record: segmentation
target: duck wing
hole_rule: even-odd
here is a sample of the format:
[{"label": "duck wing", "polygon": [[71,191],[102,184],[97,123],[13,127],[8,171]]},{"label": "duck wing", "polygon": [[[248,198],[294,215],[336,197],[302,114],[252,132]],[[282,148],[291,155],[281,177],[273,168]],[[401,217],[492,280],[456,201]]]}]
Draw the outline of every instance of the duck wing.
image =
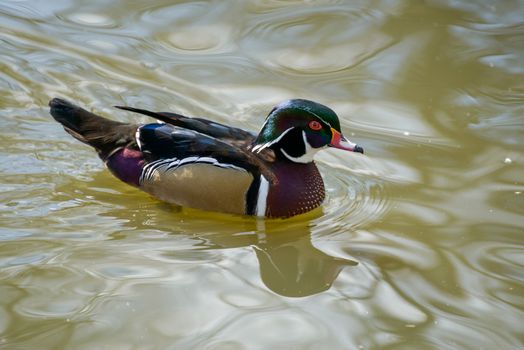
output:
[{"label": "duck wing", "polygon": [[248,145],[252,143],[256,137],[256,134],[242,129],[228,126],[227,125],[201,118],[193,118],[184,116],[176,113],[166,112],[155,112],[143,109],[124,106],[114,106],[117,108],[149,116],[157,119],[169,124],[183,128],[196,131],[216,139],[222,140],[235,141],[235,144],[242,145]]},{"label": "duck wing", "polygon": [[227,167],[227,165],[244,169],[255,176],[264,175],[268,180],[273,179],[273,173],[267,163],[257,155],[246,149],[192,129],[187,129],[183,127],[166,124],[155,123],[141,126],[137,129],[136,139],[140,149],[149,162],[166,160],[166,164],[172,161],[174,167],[178,161],[188,162],[192,161],[197,162],[208,162],[213,163],[217,166],[222,166]]},{"label": "duck wing", "polygon": [[155,124],[145,124],[138,128],[136,136],[137,142],[146,162],[143,166],[139,181],[141,189],[165,201],[195,208],[243,214],[255,215],[257,208],[257,199],[259,189],[263,180],[273,183],[275,179],[275,175],[268,165],[256,155],[251,152],[199,132],[168,124]]}]

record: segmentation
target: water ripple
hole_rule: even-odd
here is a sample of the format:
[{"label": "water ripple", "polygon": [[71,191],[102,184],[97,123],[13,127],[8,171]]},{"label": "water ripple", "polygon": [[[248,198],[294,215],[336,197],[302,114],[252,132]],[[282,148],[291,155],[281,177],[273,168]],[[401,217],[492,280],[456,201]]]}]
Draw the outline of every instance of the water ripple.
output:
[{"label": "water ripple", "polygon": [[[100,348],[331,348],[335,349],[414,348],[522,348],[522,225],[524,189],[522,185],[522,61],[522,3],[514,2],[433,1],[422,5],[404,0],[382,0],[366,3],[276,1],[156,3],[61,1],[56,2],[14,1],[0,4],[0,126],[0,347],[53,349]],[[120,104],[173,111],[257,130],[273,105],[287,98],[300,97],[316,100],[332,107],[340,116],[345,135],[365,148],[366,156],[329,150],[316,158],[328,189],[323,208],[288,220],[264,220],[206,212],[163,204],[113,178],[89,148],[70,138],[48,115],[47,100],[59,95],[116,120],[144,122],[147,118],[113,110],[110,106]]]}]

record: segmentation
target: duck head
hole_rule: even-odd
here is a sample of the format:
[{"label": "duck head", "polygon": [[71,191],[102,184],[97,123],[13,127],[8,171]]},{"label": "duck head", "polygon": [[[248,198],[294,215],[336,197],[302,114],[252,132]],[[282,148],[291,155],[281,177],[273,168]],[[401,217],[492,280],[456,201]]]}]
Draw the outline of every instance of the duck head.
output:
[{"label": "duck head", "polygon": [[268,148],[274,151],[278,159],[299,163],[311,163],[317,151],[328,147],[332,147],[348,151],[363,153],[363,148],[347,140],[341,133],[339,119],[335,112],[326,106],[312,101],[300,99],[291,99],[283,102],[276,106],[269,114],[259,134],[254,142],[252,151],[256,153]]}]

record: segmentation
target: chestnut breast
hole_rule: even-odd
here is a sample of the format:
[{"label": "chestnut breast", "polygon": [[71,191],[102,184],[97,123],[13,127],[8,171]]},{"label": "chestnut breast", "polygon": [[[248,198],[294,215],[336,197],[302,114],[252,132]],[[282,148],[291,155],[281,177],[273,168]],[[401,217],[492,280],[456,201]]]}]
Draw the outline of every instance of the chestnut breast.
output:
[{"label": "chestnut breast", "polygon": [[323,181],[319,171],[314,162],[304,164],[300,163],[284,162],[275,162],[273,166],[273,170],[278,180],[270,186],[267,199],[267,204],[266,215],[269,217],[288,217],[304,213],[314,209],[321,205],[325,197],[325,190]]}]

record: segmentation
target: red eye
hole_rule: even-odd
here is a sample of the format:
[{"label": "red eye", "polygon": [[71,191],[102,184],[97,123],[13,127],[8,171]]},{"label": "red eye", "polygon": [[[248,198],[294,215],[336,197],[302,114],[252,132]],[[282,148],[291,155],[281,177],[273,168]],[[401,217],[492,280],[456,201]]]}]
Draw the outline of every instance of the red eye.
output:
[{"label": "red eye", "polygon": [[323,128],[322,127],[322,126],[318,121],[314,120],[310,122],[309,123],[309,128],[315,131],[317,131]]}]

